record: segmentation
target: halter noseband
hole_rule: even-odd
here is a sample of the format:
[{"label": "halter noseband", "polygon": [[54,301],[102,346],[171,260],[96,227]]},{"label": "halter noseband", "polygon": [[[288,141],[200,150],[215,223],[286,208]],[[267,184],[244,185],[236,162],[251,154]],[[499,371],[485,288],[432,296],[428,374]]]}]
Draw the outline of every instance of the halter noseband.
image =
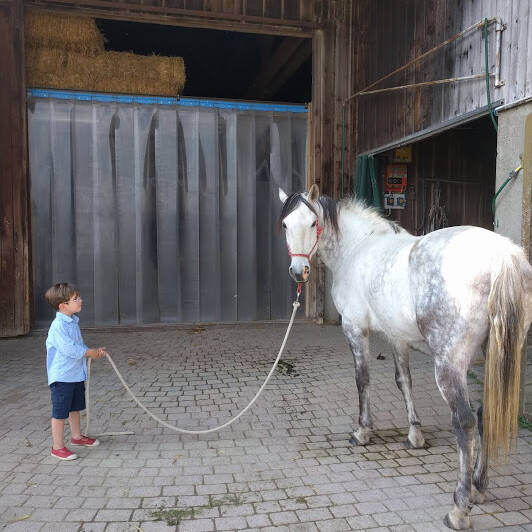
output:
[{"label": "halter noseband", "polygon": [[292,253],[288,244],[287,242],[288,253],[290,257],[304,257],[308,259],[310,262],[310,258],[318,244],[320,236],[324,229],[324,227],[320,227],[318,217],[316,217],[316,240],[312,248],[308,254],[298,253]]}]

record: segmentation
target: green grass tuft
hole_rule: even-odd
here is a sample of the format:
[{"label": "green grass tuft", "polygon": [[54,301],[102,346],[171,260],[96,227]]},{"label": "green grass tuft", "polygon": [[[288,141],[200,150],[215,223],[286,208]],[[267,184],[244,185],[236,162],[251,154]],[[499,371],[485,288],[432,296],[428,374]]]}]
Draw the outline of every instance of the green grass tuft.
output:
[{"label": "green grass tuft", "polygon": [[165,521],[170,526],[178,526],[182,520],[186,518],[193,518],[203,510],[217,507],[225,505],[232,505],[236,506],[244,504],[245,501],[237,494],[228,494],[216,499],[212,496],[209,496],[209,503],[205,505],[191,508],[179,509],[180,508],[166,509],[160,506],[158,509],[151,512],[151,516],[157,521]]},{"label": "green grass tuft", "polygon": [[170,526],[175,526],[179,525],[182,519],[190,517],[194,518],[195,510],[194,508],[188,509],[165,509],[162,507],[157,510],[151,512],[151,516],[157,521],[165,521]]},{"label": "green grass tuft", "polygon": [[524,415],[520,415],[518,418],[518,423],[519,427],[527,430],[532,431],[532,422],[529,418]]}]

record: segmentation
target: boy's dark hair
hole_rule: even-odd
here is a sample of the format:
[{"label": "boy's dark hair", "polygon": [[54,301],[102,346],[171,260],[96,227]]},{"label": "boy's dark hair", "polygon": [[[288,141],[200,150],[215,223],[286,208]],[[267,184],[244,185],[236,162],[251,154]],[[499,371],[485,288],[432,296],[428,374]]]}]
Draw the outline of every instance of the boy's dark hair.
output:
[{"label": "boy's dark hair", "polygon": [[72,296],[77,297],[79,296],[79,291],[75,285],[68,283],[57,283],[48,289],[45,294],[45,298],[48,303],[57,311],[59,308],[59,304],[68,302]]}]

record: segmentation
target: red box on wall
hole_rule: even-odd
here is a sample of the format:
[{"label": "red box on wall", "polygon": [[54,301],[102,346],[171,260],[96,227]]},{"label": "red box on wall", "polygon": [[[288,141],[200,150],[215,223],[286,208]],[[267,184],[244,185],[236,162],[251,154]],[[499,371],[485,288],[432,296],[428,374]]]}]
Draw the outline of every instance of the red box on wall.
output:
[{"label": "red box on wall", "polygon": [[407,182],[407,164],[388,164],[386,167],[384,185],[384,193],[390,193],[401,194],[406,192]]}]

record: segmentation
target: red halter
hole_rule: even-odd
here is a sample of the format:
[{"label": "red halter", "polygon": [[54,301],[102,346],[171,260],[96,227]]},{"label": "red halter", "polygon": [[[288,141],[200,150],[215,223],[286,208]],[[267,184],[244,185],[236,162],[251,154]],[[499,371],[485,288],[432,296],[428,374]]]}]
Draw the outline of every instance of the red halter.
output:
[{"label": "red halter", "polygon": [[287,242],[288,253],[290,257],[306,257],[310,262],[310,257],[313,253],[315,249],[318,244],[320,236],[324,229],[323,227],[320,227],[318,218],[316,218],[316,240],[312,248],[308,254],[298,253],[292,253]]}]

